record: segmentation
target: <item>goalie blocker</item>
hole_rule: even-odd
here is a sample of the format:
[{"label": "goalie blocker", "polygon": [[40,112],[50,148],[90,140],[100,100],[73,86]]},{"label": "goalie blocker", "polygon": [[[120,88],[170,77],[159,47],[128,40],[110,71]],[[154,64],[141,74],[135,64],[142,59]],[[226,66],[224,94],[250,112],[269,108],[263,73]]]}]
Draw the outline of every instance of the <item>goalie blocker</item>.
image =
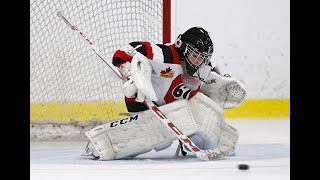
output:
[{"label": "goalie blocker", "polygon": [[[100,160],[110,160],[126,158],[132,158],[136,156],[150,151],[154,149],[158,151],[168,148],[177,137],[155,117],[149,109],[142,112],[138,112],[130,117],[101,125],[85,133],[89,140],[86,150],[87,154],[91,155]],[[178,100],[168,104],[159,107],[160,110],[182,131],[200,148],[204,150],[213,149],[216,153],[216,158],[234,154],[235,146],[238,139],[238,131],[225,123],[223,115],[223,108],[216,103],[210,98],[199,92],[194,97],[189,100]]]}]

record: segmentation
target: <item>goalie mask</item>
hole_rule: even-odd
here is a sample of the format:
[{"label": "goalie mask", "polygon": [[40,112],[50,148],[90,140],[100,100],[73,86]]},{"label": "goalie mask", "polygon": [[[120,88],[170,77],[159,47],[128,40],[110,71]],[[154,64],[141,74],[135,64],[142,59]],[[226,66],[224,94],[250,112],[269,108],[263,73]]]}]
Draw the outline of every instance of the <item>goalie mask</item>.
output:
[{"label": "goalie mask", "polygon": [[192,76],[201,66],[206,65],[210,62],[210,59],[212,55],[213,49],[213,44],[211,39],[207,31],[200,27],[193,27],[189,29],[184,33],[179,35],[175,43],[175,47],[177,48],[179,53],[183,55],[182,60],[185,61],[185,71],[186,71],[188,75]]}]

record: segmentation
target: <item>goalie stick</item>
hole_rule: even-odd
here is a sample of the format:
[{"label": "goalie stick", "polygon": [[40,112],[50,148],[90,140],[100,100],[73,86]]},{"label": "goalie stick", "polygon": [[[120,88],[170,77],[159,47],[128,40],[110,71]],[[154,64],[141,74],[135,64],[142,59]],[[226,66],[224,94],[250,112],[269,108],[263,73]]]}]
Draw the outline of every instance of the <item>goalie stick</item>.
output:
[{"label": "goalie stick", "polygon": [[[192,141],[173,124],[159,109],[153,102],[147,99],[143,102],[153,113],[157,118],[161,120],[161,122],[173,132],[182,143],[200,159],[203,160],[211,160],[216,158],[220,155],[219,154],[214,152],[211,150],[202,150],[195,145]],[[91,48],[100,58],[102,60],[123,80],[127,78],[126,77],[122,75],[118,69],[109,62],[107,62],[103,56],[98,52],[96,48],[93,44],[75,25],[71,24],[69,20],[67,19],[63,13],[63,11],[58,11],[57,15],[74,31],[81,36],[81,37]]]}]

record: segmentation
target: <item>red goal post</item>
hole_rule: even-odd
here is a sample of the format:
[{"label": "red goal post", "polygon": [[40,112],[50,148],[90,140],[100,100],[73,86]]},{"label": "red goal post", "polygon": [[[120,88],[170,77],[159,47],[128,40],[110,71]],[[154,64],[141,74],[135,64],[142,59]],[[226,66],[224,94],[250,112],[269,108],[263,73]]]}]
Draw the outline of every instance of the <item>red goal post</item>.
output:
[{"label": "red goal post", "polygon": [[[125,117],[118,114],[126,112],[121,86],[121,81],[110,72],[109,68],[91,52],[80,38],[74,35],[56,15],[59,10],[63,10],[65,14],[77,24],[95,44],[102,54],[111,61],[112,55],[115,50],[133,41],[149,41],[157,43],[167,43],[171,41],[171,0],[110,0],[106,1],[96,0],[79,0],[75,1],[65,0],[30,1],[30,111],[31,139],[49,138],[42,137],[48,127],[55,129],[67,126],[83,131],[89,125],[94,126],[103,122]],[[61,137],[61,133],[55,135]],[[60,128],[57,132],[62,132]]]},{"label": "red goal post", "polygon": [[163,0],[163,43],[167,43],[171,42],[171,0]]}]

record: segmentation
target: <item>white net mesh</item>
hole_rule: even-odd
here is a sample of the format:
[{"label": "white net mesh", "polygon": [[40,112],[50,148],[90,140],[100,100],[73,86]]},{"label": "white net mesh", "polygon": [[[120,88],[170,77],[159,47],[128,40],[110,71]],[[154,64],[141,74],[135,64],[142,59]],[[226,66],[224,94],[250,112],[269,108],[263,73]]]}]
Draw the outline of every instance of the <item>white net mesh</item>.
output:
[{"label": "white net mesh", "polygon": [[126,111],[123,100],[123,96],[121,86],[121,82],[108,67],[94,52],[90,50],[83,40],[76,34],[56,15],[58,11],[63,10],[64,14],[90,39],[104,57],[111,62],[112,56],[115,50],[122,47],[132,41],[151,41],[157,43],[162,43],[162,0],[42,0],[30,1],[30,82],[31,122],[35,124],[42,122],[58,122],[62,123],[79,122],[86,122],[92,120],[112,120],[119,117],[118,114]]}]

